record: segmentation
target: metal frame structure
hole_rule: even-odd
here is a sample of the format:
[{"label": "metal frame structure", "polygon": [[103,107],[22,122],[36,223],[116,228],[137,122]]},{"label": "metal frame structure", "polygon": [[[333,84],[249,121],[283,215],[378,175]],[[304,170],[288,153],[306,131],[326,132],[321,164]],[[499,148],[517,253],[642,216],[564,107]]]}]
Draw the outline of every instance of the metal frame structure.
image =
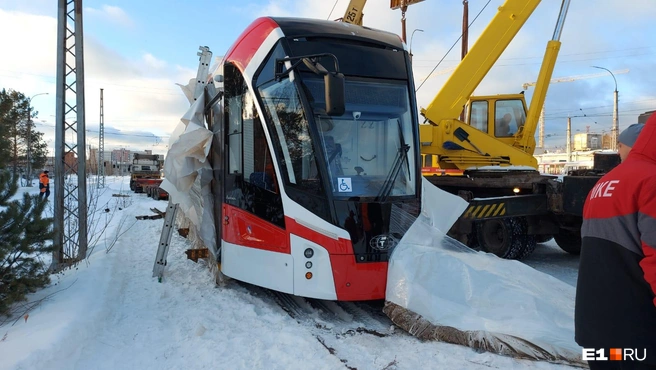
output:
[{"label": "metal frame structure", "polygon": [[104,188],[106,180],[106,175],[104,163],[104,105],[103,90],[101,87],[100,92],[100,108],[99,131],[98,164],[97,178],[98,184],[98,188]]},{"label": "metal frame structure", "polygon": [[[86,155],[84,79],[82,0],[58,0],[57,57],[56,92],[56,115],[55,146],[54,213],[53,268],[59,268],[74,264],[84,259],[87,251],[87,196],[86,173]],[[75,121],[71,122],[69,114],[75,114]],[[66,140],[67,136],[76,138],[75,142]],[[75,162],[68,158],[76,158]]]}]

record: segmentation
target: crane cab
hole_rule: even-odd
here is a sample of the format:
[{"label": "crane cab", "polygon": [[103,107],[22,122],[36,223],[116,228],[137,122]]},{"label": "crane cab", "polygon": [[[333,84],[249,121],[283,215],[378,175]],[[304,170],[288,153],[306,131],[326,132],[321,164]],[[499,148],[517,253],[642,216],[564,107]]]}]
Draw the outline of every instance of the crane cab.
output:
[{"label": "crane cab", "polygon": [[241,281],[300,296],[334,300],[368,300],[384,298],[389,254],[409,226],[402,221],[418,216],[421,192],[416,105],[408,55],[398,35],[331,21],[267,17],[258,19],[241,35],[213,73],[206,90],[206,121],[214,134],[210,158],[213,169],[212,190],[215,200],[214,216],[219,251],[215,257],[225,275]]},{"label": "crane cab", "polygon": [[[523,134],[525,124],[527,115],[527,109],[524,94],[503,94],[501,95],[479,96],[472,96],[468,101],[465,107],[465,122],[472,127],[493,137],[499,141],[511,146],[515,144],[519,136]],[[531,144],[533,149],[535,146],[535,140],[533,139]]]}]

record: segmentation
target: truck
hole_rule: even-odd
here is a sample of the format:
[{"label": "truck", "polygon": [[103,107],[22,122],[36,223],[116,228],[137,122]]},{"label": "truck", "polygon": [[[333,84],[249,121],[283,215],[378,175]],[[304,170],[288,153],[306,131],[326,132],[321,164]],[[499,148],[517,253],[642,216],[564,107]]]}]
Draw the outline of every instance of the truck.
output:
[{"label": "truck", "polygon": [[157,179],[161,179],[162,177],[163,160],[161,155],[153,154],[134,153],[132,163],[130,167],[131,178],[130,179],[130,189],[136,193],[144,192],[144,188],[148,183],[149,180]]}]

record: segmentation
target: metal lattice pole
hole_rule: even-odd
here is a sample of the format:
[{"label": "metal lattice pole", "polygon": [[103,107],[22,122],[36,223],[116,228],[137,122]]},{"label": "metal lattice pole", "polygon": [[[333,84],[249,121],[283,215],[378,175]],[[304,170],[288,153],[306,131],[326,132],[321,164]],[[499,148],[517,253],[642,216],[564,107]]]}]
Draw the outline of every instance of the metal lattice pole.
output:
[{"label": "metal lattice pole", "polygon": [[[55,153],[54,206],[54,238],[53,267],[69,266],[86,258],[87,240],[86,148],[85,125],[84,75],[82,9],[82,0],[58,0],[57,61]],[[75,121],[70,122],[70,115],[75,114]],[[67,136],[71,139],[66,141]]]},{"label": "metal lattice pole", "polygon": [[613,96],[614,101],[613,118],[613,122],[611,132],[611,150],[618,151],[617,143],[619,138],[619,129],[618,102],[618,98],[617,81],[613,72],[608,69],[604,67],[596,66],[591,66],[594,68],[601,69],[607,71],[612,77],[614,81],[615,88]]},{"label": "metal lattice pole", "polygon": [[101,87],[100,92],[100,110],[99,131],[98,168],[98,188],[104,188],[105,184],[106,177],[104,163],[104,109],[103,90]]}]

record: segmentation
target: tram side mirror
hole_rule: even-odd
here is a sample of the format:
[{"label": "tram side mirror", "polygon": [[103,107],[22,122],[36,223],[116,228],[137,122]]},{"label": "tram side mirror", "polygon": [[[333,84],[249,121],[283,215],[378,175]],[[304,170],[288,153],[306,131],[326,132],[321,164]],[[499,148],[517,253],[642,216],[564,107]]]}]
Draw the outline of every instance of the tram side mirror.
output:
[{"label": "tram side mirror", "polygon": [[329,116],[342,116],[345,112],[345,87],[343,74],[339,73],[332,73],[330,72],[324,75],[325,93],[325,98],[326,114]]}]

